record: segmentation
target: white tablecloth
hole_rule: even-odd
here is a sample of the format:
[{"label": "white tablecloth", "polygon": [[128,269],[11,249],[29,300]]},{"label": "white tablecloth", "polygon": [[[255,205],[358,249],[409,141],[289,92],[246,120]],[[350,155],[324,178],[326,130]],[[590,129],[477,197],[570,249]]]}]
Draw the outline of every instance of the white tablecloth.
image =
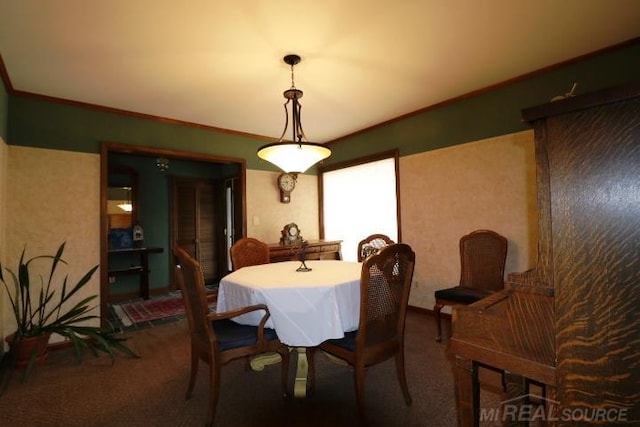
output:
[{"label": "white tablecloth", "polygon": [[[313,269],[309,272],[295,272],[301,262],[292,261],[245,267],[233,272],[221,279],[219,290],[217,308],[218,312],[256,304],[266,304],[271,314],[266,326],[275,329],[281,341],[290,346],[302,347],[315,346],[328,339],[342,338],[345,332],[356,330],[359,323],[361,263],[340,261],[325,260],[321,261],[306,261],[307,266]],[[238,323],[256,325],[264,313],[256,312],[234,318]]]}]

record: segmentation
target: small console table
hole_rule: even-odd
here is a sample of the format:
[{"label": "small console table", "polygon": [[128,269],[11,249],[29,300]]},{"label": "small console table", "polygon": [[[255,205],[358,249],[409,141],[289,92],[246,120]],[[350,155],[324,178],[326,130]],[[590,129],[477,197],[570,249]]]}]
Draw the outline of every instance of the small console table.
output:
[{"label": "small console table", "polygon": [[140,293],[142,298],[149,299],[149,274],[148,255],[154,253],[162,253],[164,248],[158,247],[142,247],[140,248],[131,248],[111,250],[107,251],[109,256],[118,255],[135,255],[139,256],[139,264],[120,269],[108,269],[108,276],[111,277],[127,275],[139,275],[140,279]]},{"label": "small console table", "polygon": [[[341,240],[332,241],[316,240],[307,240],[306,257],[307,260],[341,260]],[[297,261],[298,259],[299,244],[283,245],[276,243],[269,245],[270,258],[270,262]]]}]

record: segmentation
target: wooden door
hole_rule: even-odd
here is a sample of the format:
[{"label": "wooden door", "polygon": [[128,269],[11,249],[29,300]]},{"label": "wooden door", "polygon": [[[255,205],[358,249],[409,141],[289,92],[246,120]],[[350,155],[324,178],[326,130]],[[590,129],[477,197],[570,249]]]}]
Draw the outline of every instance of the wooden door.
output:
[{"label": "wooden door", "polygon": [[207,284],[215,282],[219,277],[219,264],[217,231],[224,225],[217,220],[215,184],[210,181],[179,178],[173,178],[172,183],[172,242],[176,245],[185,248],[201,265]]}]

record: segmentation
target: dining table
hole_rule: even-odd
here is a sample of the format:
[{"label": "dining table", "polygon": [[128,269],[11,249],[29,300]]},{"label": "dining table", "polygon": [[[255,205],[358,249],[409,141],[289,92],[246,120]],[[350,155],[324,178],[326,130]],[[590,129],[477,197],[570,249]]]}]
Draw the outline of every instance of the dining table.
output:
[{"label": "dining table", "polygon": [[[217,311],[221,312],[256,304],[264,304],[268,307],[270,314],[265,326],[274,329],[282,343],[297,350],[297,366],[294,387],[294,396],[303,398],[306,394],[308,366],[305,348],[316,346],[329,339],[336,339],[344,337],[345,332],[357,330],[359,322],[360,304],[360,280],[362,263],[336,260],[305,261],[306,269],[301,269],[302,265],[300,261],[288,261],[244,267],[230,273],[221,279],[218,292]],[[263,313],[253,312],[233,318],[237,323],[258,326]]]}]

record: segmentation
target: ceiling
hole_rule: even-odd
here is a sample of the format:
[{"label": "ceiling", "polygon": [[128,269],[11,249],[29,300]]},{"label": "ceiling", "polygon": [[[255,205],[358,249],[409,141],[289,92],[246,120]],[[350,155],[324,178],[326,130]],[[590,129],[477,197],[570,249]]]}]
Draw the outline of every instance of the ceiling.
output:
[{"label": "ceiling", "polygon": [[236,0],[230,1],[120,0],[98,1],[74,0],[0,0],[0,52],[13,90],[26,92],[269,137],[279,137],[284,127],[283,91],[291,86],[290,68],[281,60],[286,53],[298,53],[303,61],[295,67],[295,86],[304,91],[302,121],[307,138],[315,142],[329,141],[426,107],[640,36],[640,1],[636,0],[348,0]]}]

